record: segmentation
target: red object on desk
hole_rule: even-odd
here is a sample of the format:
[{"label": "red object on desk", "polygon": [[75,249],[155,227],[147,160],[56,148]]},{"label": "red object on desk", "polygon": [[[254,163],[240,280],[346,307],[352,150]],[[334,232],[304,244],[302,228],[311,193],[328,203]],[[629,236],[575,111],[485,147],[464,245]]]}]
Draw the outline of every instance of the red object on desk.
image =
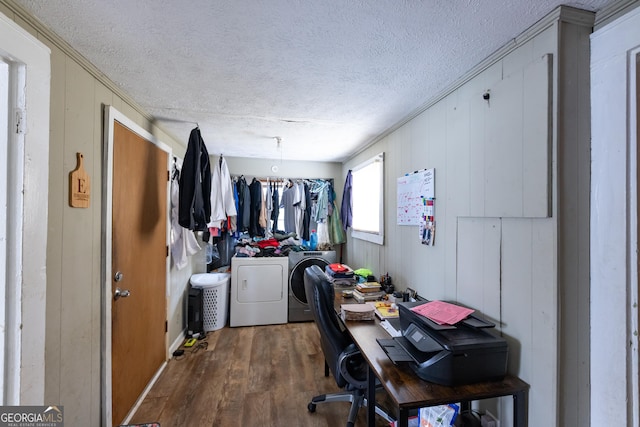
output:
[{"label": "red object on desk", "polygon": [[351,268],[343,264],[337,263],[333,263],[328,265],[328,266],[333,272],[337,273],[341,273],[350,272]]}]

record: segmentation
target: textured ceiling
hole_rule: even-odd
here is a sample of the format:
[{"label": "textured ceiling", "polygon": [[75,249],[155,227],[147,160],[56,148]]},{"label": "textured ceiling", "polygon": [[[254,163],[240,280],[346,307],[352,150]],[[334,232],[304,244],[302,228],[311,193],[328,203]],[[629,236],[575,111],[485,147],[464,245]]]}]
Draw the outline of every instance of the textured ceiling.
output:
[{"label": "textured ceiling", "polygon": [[[561,0],[241,0],[235,1],[117,0],[15,0],[78,51],[135,100],[167,130],[185,142],[196,121],[211,154],[247,157],[341,161],[413,113],[471,68],[553,10]],[[564,3],[587,10],[599,10],[612,0],[589,0]]]}]

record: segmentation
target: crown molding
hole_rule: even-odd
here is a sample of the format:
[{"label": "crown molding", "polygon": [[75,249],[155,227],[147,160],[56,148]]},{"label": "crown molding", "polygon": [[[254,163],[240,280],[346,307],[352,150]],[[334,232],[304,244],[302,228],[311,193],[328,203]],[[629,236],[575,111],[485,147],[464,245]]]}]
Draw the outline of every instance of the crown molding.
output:
[{"label": "crown molding", "polygon": [[594,30],[597,30],[608,24],[639,6],[640,6],[640,0],[620,0],[610,4],[598,12],[596,14],[596,18],[594,28]]},{"label": "crown molding", "polygon": [[11,0],[0,0],[14,15],[13,20],[19,24],[18,19],[22,20],[36,31],[39,39],[45,39],[82,67],[86,71],[97,80],[134,109],[145,119],[151,124],[177,141],[180,141],[173,134],[165,129],[159,124],[154,116],[145,111],[143,107],[86,58],[76,50],[66,41],[49,28],[20,5]]},{"label": "crown molding", "polygon": [[450,85],[437,94],[412,113],[393,126],[364,145],[346,160],[351,160],[370,147],[388,136],[430,108],[493,65],[524,44],[537,36],[550,27],[562,23],[566,23],[592,27],[594,23],[595,13],[567,6],[561,5],[490,55]]}]

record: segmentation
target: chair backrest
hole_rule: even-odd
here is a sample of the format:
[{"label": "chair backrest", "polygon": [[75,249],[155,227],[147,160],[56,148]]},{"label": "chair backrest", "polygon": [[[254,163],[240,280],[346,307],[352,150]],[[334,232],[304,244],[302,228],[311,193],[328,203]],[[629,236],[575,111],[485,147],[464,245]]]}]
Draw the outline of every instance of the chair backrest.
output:
[{"label": "chair backrest", "polygon": [[327,363],[339,387],[344,387],[347,382],[340,372],[339,359],[341,355],[349,346],[353,346],[353,342],[346,331],[341,328],[340,322],[334,308],[334,290],[333,285],[329,279],[318,265],[313,265],[305,269],[304,274],[304,282],[305,290],[310,308],[314,319],[319,331],[321,340],[321,346]]}]

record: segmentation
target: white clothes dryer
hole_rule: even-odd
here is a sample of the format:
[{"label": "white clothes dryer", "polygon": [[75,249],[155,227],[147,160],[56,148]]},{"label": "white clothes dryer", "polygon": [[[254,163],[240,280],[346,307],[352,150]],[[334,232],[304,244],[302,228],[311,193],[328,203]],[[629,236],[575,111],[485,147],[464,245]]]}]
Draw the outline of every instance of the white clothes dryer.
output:
[{"label": "white clothes dryer", "polygon": [[260,257],[254,258],[233,256],[232,263],[230,305],[230,327],[287,323],[287,279],[288,261],[287,257]]},{"label": "white clothes dryer", "polygon": [[289,291],[288,322],[295,322],[312,321],[313,319],[309,306],[304,286],[304,270],[313,265],[318,265],[324,271],[327,264],[337,263],[337,256],[335,251],[303,251],[297,252],[291,251],[288,256],[289,260]]}]

